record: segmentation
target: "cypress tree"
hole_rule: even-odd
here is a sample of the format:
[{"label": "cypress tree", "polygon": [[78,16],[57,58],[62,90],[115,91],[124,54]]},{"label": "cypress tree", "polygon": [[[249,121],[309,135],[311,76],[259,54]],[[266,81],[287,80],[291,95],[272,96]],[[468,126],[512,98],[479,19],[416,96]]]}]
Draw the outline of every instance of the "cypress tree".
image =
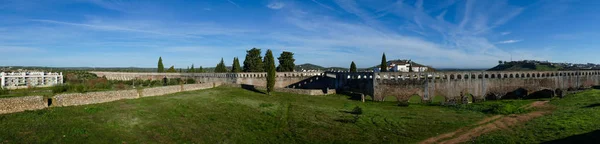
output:
[{"label": "cypress tree", "polygon": [[409,65],[409,72],[414,72],[413,69],[412,65],[412,61],[410,60],[408,61]]},{"label": "cypress tree", "polygon": [[158,64],[158,68],[157,72],[162,73],[164,72],[164,66],[162,61],[162,57],[159,57]]},{"label": "cypress tree", "polygon": [[192,64],[190,68],[189,73],[195,73],[195,71],[194,64]]},{"label": "cypress tree", "polygon": [[389,70],[387,69],[388,67],[385,53],[383,53],[382,59],[380,67],[380,70],[381,68],[380,72],[386,72]]},{"label": "cypress tree", "polygon": [[241,67],[239,61],[240,60],[236,57],[234,57],[233,65],[232,68],[231,72],[236,73],[243,71],[241,69]]},{"label": "cypress tree", "polygon": [[261,49],[256,48],[252,48],[252,49],[247,51],[247,54],[245,58],[243,69],[244,72],[264,72],[263,60],[261,56]]},{"label": "cypress tree", "polygon": [[271,95],[271,93],[274,89],[275,83],[276,71],[274,59],[273,55],[271,49],[267,50],[264,60],[265,62],[267,73],[267,78],[266,76],[267,82],[267,94],[270,95]]},{"label": "cypress tree", "polygon": [[223,57],[218,65],[217,63],[217,67],[216,65],[214,72],[217,73],[226,73],[228,71],[224,63],[223,59]]},{"label": "cypress tree", "polygon": [[281,53],[280,57],[278,57],[279,64],[277,68],[277,71],[280,72],[293,72],[295,67],[295,63],[294,65],[295,60],[293,56],[294,55],[293,53],[284,51],[284,52]]},{"label": "cypress tree", "polygon": [[357,72],[357,68],[353,60],[350,67],[350,72]]}]

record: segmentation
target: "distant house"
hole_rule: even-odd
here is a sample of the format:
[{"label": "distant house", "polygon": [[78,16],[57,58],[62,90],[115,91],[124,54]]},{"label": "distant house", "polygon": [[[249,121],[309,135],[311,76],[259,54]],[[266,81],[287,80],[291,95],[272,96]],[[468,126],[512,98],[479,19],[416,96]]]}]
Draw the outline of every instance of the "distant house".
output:
[{"label": "distant house", "polygon": [[[412,60],[394,60],[386,62],[388,66],[387,68],[389,72],[410,72],[410,68],[412,65],[412,72],[425,72],[431,69],[427,66],[422,65],[411,61]],[[380,72],[380,68],[378,67],[377,67],[373,69],[376,72]]]}]

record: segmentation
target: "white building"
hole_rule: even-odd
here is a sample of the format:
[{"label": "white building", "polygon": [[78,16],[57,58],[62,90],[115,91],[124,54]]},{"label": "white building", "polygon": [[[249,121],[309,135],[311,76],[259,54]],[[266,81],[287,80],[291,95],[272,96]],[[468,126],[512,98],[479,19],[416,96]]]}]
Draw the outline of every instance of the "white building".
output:
[{"label": "white building", "polygon": [[[412,72],[425,72],[429,70],[429,67],[416,63],[412,62],[409,60],[394,60],[392,61],[388,61],[387,63],[389,72],[410,72],[410,68],[412,64]],[[379,67],[374,69],[375,72],[380,72],[381,67],[380,69]]]},{"label": "white building", "polygon": [[62,73],[58,73],[34,72],[20,72],[14,73],[16,72],[6,73],[2,72],[0,75],[0,86],[3,88],[14,89],[32,87],[45,87],[52,86],[58,84],[63,84],[63,77]]}]

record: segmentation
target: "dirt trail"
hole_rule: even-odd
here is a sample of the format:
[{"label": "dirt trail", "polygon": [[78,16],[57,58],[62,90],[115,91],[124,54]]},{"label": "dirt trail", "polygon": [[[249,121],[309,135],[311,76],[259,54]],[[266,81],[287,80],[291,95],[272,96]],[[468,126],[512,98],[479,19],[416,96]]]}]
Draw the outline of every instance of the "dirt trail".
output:
[{"label": "dirt trail", "polygon": [[519,123],[525,122],[537,117],[542,116],[552,111],[546,109],[542,109],[550,106],[547,105],[548,101],[537,101],[523,107],[526,109],[535,108],[543,108],[532,112],[524,114],[516,114],[504,116],[502,115],[498,115],[486,118],[483,120],[475,124],[476,127],[469,129],[471,126],[459,129],[455,131],[430,138],[419,143],[424,144],[436,143],[445,144],[452,144],[466,142],[472,139],[481,135],[495,130],[502,129],[507,129],[511,126],[515,125]]}]

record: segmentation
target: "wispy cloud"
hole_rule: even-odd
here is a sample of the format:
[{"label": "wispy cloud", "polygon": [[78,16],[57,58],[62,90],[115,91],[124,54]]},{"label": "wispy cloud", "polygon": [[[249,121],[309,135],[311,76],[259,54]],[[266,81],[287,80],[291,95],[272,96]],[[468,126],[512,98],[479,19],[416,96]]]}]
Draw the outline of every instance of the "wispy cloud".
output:
[{"label": "wispy cloud", "polygon": [[334,11],[336,10],[334,9],[333,8],[329,6],[319,2],[316,0],[312,0],[312,2],[313,2],[324,8],[331,10],[335,10]]},{"label": "wispy cloud", "polygon": [[285,5],[283,2],[272,2],[268,4],[267,7],[271,9],[275,9],[275,10],[283,8]]},{"label": "wispy cloud", "polygon": [[228,0],[226,1],[234,5],[239,8],[241,7],[236,3],[231,0]]},{"label": "wispy cloud", "polygon": [[524,40],[507,40],[498,42],[496,43],[500,44],[510,44],[520,42]]},{"label": "wispy cloud", "polygon": [[511,32],[507,32],[509,31],[505,32],[502,32],[501,35],[507,35],[511,34]]}]

